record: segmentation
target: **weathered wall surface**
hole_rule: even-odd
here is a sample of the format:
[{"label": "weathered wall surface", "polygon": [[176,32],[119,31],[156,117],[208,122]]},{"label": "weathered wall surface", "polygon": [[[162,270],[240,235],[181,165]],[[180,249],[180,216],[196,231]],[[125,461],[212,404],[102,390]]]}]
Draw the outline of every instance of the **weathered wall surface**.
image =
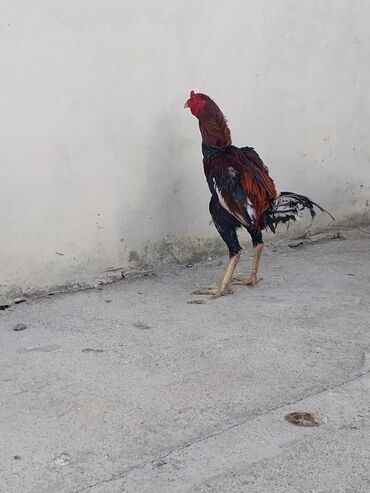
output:
[{"label": "weathered wall surface", "polygon": [[278,188],[305,193],[332,210],[339,220],[353,214],[361,218],[369,211],[370,189],[369,143],[370,73],[370,4],[365,0],[314,0],[308,3],[291,0],[172,1],[168,0],[38,1],[2,0],[0,59],[1,80],[0,97],[0,295],[4,298],[76,281],[87,282],[106,275],[110,268],[137,269],[159,260],[183,260],[203,252],[215,235],[208,216],[208,192],[201,167],[200,140],[196,122],[182,107],[190,88],[211,94],[228,116],[235,145],[254,145],[269,166]]}]

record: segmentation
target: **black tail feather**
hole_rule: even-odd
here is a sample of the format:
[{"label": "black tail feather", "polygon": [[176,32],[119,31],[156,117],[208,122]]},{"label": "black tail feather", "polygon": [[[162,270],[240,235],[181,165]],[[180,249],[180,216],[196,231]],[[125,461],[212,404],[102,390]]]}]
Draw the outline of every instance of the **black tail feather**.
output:
[{"label": "black tail feather", "polygon": [[312,200],[305,196],[290,192],[281,192],[277,198],[274,201],[270,208],[265,212],[266,226],[268,227],[275,233],[276,228],[279,223],[285,223],[291,220],[295,221],[301,211],[308,210],[311,216],[312,220],[316,215],[315,207],[329,215],[335,221],[334,217],[327,211],[318,204],[312,201]]}]

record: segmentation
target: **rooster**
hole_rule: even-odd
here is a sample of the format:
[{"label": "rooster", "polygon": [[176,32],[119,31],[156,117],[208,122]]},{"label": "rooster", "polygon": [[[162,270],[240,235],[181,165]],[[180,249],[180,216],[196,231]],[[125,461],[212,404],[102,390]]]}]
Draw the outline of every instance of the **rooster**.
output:
[{"label": "rooster", "polygon": [[[253,147],[237,147],[232,144],[230,131],[225,118],[218,106],[209,96],[191,91],[190,96],[185,105],[198,120],[202,141],[202,148],[204,171],[211,194],[209,209],[215,227],[228,248],[230,260],[225,274],[219,287],[197,290],[192,294],[209,295],[215,298],[232,293],[231,288],[232,281],[245,285],[255,285],[263,279],[257,276],[263,246],[262,231],[268,227],[274,234],[277,225],[296,219],[300,211],[307,210],[313,219],[316,215],[315,207],[331,216],[326,210],[305,196],[289,192],[282,192],[278,195],[273,181],[266,167]],[[251,273],[248,277],[232,277],[241,255],[241,249],[236,230],[242,226],[246,228],[251,237],[253,246],[253,261]]]}]

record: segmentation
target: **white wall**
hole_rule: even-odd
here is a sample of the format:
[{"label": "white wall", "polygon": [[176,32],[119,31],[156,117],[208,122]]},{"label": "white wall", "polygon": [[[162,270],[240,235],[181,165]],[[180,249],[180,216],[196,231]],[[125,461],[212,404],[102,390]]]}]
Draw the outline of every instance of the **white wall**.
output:
[{"label": "white wall", "polygon": [[270,168],[278,188],[304,193],[331,209],[338,218],[368,212],[370,196],[369,136],[370,80],[370,3],[366,0],[222,0],[104,0],[1,0],[0,79],[0,294],[3,298],[77,281],[88,282],[104,274],[110,267],[121,267],[126,271],[160,259],[184,259],[204,250],[206,240],[216,236],[209,223],[208,206],[209,195],[202,172],[199,131],[195,119],[182,106],[191,88],[211,95],[228,115],[235,145],[254,145]]}]

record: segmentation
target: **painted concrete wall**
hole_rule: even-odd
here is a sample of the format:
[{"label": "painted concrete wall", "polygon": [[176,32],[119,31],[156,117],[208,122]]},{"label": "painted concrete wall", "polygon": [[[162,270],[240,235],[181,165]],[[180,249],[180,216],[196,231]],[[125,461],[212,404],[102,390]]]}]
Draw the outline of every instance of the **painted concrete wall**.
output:
[{"label": "painted concrete wall", "polygon": [[285,189],[308,194],[342,218],[351,214],[366,215],[370,198],[369,128],[370,88],[370,3],[366,0],[313,0],[301,3],[295,0],[178,0],[41,0],[35,1],[1,0],[0,87],[0,294],[4,298],[75,282],[88,283],[97,278],[147,266],[160,260],[185,260],[204,251],[215,234],[208,215],[209,195],[202,172],[199,134],[196,122],[182,106],[191,88],[212,95],[228,116],[235,145],[254,145],[269,167],[279,189]]}]

